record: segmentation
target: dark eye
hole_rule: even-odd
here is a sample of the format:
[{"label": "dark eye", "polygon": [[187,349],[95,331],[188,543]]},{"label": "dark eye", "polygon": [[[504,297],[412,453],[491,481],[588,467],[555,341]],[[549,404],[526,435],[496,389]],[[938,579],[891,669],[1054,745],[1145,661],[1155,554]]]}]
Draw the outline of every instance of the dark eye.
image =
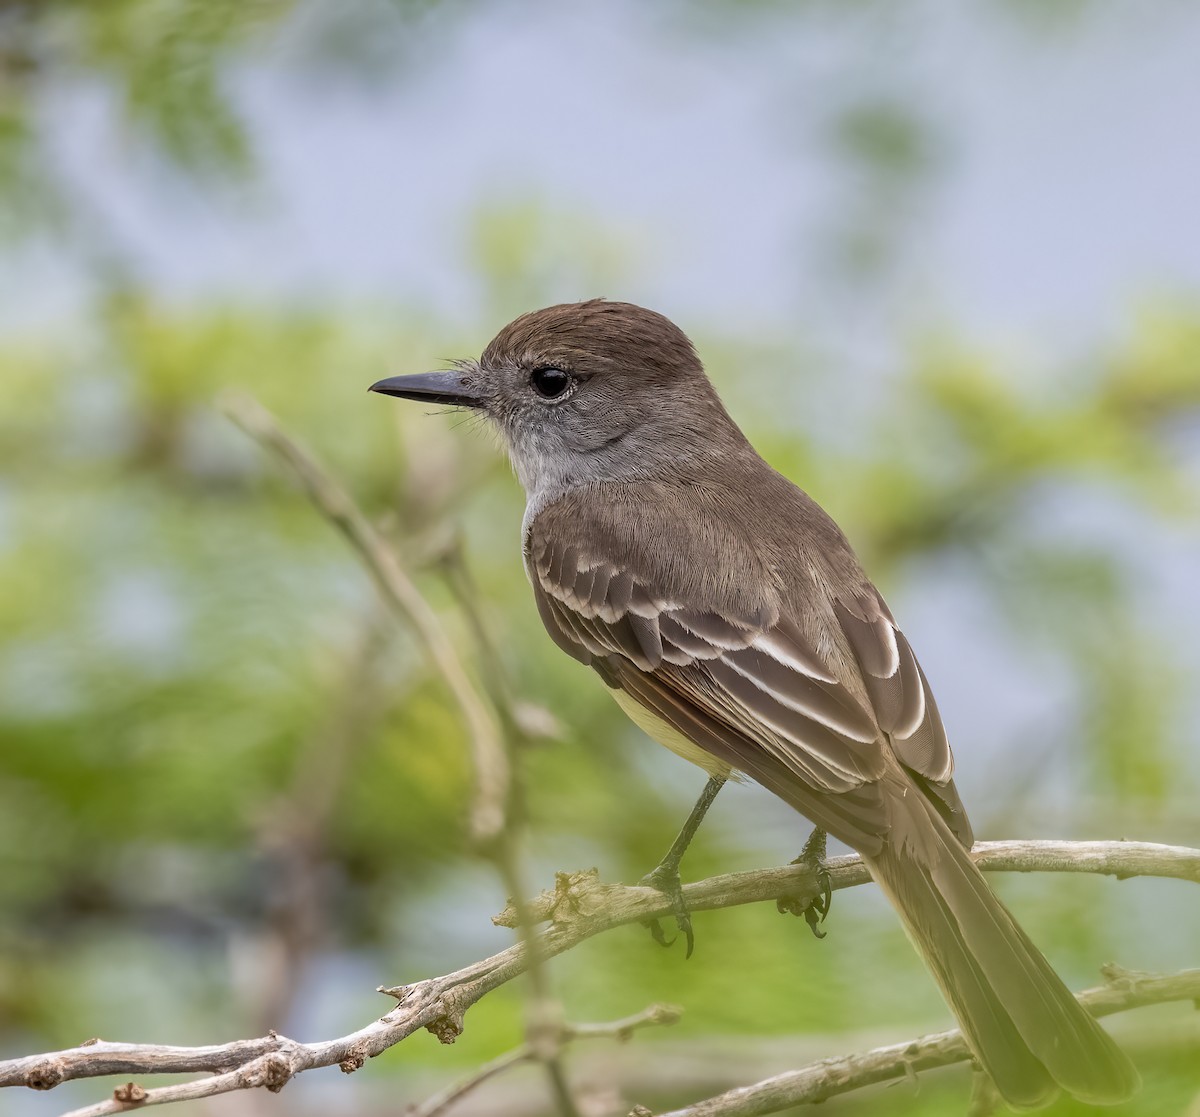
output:
[{"label": "dark eye", "polygon": [[531,375],[531,383],[536,391],[545,398],[554,398],[562,394],[567,388],[571,381],[570,375],[562,369],[555,367],[543,367],[534,370]]}]

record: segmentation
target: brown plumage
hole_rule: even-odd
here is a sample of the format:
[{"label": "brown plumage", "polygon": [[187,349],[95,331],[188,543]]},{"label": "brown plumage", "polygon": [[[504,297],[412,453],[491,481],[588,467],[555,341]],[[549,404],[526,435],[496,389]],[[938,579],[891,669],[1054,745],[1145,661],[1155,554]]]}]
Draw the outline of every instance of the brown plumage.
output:
[{"label": "brown plumage", "polygon": [[911,648],[836,525],[809,497],[763,462],[725,411],[687,338],[663,316],[628,304],[593,301],[529,313],[502,330],[478,362],[448,373],[383,381],[379,391],[466,404],[486,411],[500,426],[529,499],[524,529],[525,561],[541,618],[558,647],[595,670],[645,726],[680,752],[686,743],[709,771],[744,773],[862,854],[941,988],[976,1055],[1010,1104],[1035,1107],[1062,1089],[1090,1103],[1120,1102],[1136,1088],[1137,1076],[1124,1054],[1076,1001],[991,890],[967,854],[973,833],[952,779],[953,760],[932,693]]}]

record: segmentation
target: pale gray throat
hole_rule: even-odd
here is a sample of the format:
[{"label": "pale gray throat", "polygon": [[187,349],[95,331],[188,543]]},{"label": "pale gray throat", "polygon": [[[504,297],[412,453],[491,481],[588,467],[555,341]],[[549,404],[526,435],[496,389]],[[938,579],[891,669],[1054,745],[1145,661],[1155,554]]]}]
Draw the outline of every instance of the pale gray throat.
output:
[{"label": "pale gray throat", "polygon": [[729,428],[729,437],[717,438],[697,433],[696,424],[687,424],[682,430],[670,424],[633,424],[592,445],[573,446],[524,424],[501,423],[512,465],[526,493],[527,502],[522,524],[523,540],[540,512],[563,495],[580,488],[606,484],[668,478],[682,479],[722,469],[729,458],[756,454],[723,410],[719,416]]},{"label": "pale gray throat", "polygon": [[643,472],[638,469],[612,470],[603,466],[607,463],[589,462],[580,457],[573,457],[563,461],[551,460],[550,456],[536,451],[531,456],[519,455],[510,447],[510,456],[515,471],[526,493],[527,502],[522,521],[522,542],[527,542],[530,529],[537,516],[550,504],[573,490],[605,483],[634,479]]}]

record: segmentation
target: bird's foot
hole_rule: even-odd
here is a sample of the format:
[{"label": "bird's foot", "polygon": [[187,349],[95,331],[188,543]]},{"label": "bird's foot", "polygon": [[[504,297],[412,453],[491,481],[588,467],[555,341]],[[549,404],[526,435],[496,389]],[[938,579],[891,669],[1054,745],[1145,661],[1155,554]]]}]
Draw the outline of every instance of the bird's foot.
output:
[{"label": "bird's foot", "polygon": [[[705,815],[726,781],[727,776],[715,775],[710,777],[670,849],[658,866],[639,881],[639,885],[655,888],[671,900],[675,921],[686,942],[686,959],[693,954],[694,938],[690,913],[683,899],[679,868],[683,857]],[[662,946],[671,946],[675,940],[666,938],[659,920],[653,919],[645,923],[657,943]]]},{"label": "bird's foot", "polygon": [[825,863],[827,854],[827,833],[819,828],[814,830],[807,840],[800,855],[790,863],[810,866],[814,871],[821,891],[819,895],[802,905],[798,899],[784,897],[777,900],[777,910],[784,913],[803,917],[816,938],[821,939],[828,933],[819,926],[825,921],[831,907],[832,894],[830,877]]},{"label": "bird's foot", "polygon": [[[694,936],[690,913],[684,900],[678,863],[667,858],[637,883],[642,886],[653,888],[662,893],[671,901],[674,919],[679,932],[684,936],[686,945],[685,959],[692,956],[694,945]],[[664,947],[672,946],[676,938],[667,938],[658,918],[644,922],[655,942]]]}]

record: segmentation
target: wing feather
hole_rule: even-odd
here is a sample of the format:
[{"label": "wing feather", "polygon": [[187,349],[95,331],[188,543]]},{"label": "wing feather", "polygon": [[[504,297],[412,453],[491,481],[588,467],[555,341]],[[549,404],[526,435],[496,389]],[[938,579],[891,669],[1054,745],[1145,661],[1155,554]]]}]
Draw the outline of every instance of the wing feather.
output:
[{"label": "wing feather", "polygon": [[593,658],[579,639],[569,621],[561,614],[559,604],[541,589],[539,584],[534,582],[534,595],[539,615],[548,634],[559,648],[586,666],[591,664]]},{"label": "wing feather", "polygon": [[876,595],[861,595],[852,602],[835,601],[835,614],[861,669],[871,703],[880,727],[888,734],[894,750],[905,766],[935,784],[947,783],[953,775],[953,759],[937,707],[926,679],[907,640],[895,624],[882,601]]},{"label": "wing feather", "polygon": [[873,742],[879,737],[879,728],[872,717],[839,684],[821,681],[800,673],[755,646],[738,651],[725,653],[720,661],[752,682],[775,701],[806,716],[843,735],[865,744]]},{"label": "wing feather", "polygon": [[[687,602],[665,601],[637,572],[580,548],[532,538],[527,542],[527,564],[542,620],[557,644],[577,659],[596,668],[611,685],[620,686],[668,724],[712,754],[778,790],[784,770],[814,792],[844,797],[878,779],[886,768],[888,746],[928,792],[962,837],[965,816],[951,783],[952,759],[937,709],[916,657],[876,593],[835,602],[835,616],[845,645],[859,666],[866,701],[840,681],[828,647],[816,648],[791,618],[765,606],[747,615],[731,616]],[[855,825],[866,833],[867,803],[878,801],[862,792]],[[811,818],[823,808],[808,802],[802,808]]]},{"label": "wing feather", "polygon": [[677,653],[686,658],[681,661],[685,663],[694,660],[715,659],[725,650],[691,631],[676,619],[674,614],[668,613],[661,616],[659,620],[660,635]]}]

